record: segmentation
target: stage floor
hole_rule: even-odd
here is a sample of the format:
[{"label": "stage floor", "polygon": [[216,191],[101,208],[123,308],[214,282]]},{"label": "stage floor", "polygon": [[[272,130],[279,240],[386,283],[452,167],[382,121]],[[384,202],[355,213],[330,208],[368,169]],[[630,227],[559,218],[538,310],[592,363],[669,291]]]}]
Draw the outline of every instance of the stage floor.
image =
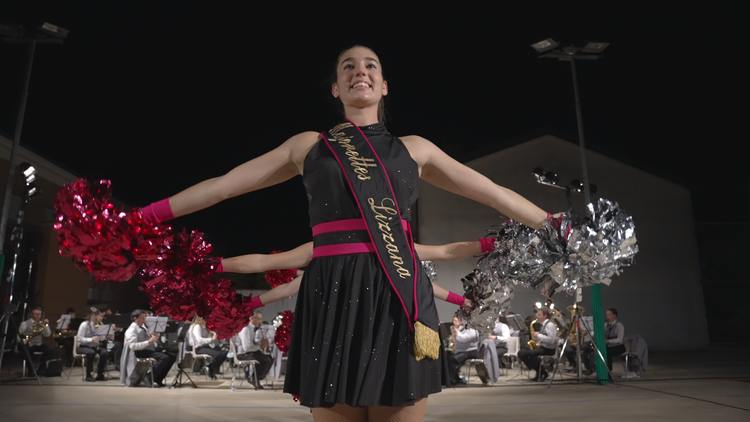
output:
[{"label": "stage floor", "polygon": [[[578,383],[566,374],[566,381],[556,381],[551,387],[527,380],[515,369],[492,386],[485,386],[476,380],[471,380],[468,386],[451,388],[429,397],[425,421],[465,421],[525,420],[626,421],[707,421],[750,421],[750,355],[747,348],[713,348],[708,350],[685,352],[652,352],[646,377],[638,379],[619,379],[623,367],[616,363],[614,371],[620,385],[601,386],[591,382]],[[43,421],[49,419],[80,422],[139,421],[288,421],[313,420],[308,409],[300,406],[281,390],[281,381],[275,381],[273,387],[256,391],[245,382],[235,393],[230,390],[231,374],[227,373],[220,383],[206,382],[205,376],[191,375],[200,388],[152,389],[144,387],[123,388],[116,379],[104,382],[88,383],[81,381],[81,368],[74,368],[69,381],[66,377],[42,378],[42,386],[37,385],[36,380],[11,381],[6,378],[11,375],[3,364],[0,388],[0,421]]]}]

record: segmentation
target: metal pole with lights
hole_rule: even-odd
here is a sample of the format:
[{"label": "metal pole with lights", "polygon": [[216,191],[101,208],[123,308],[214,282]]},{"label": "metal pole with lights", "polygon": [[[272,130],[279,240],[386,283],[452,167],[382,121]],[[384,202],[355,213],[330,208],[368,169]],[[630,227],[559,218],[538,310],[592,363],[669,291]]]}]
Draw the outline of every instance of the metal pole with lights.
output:
[{"label": "metal pole with lights", "polygon": [[2,274],[5,259],[4,252],[4,243],[6,231],[15,171],[15,155],[20,142],[28,94],[29,85],[36,45],[42,43],[62,44],[62,39],[68,35],[69,30],[45,22],[32,37],[25,37],[25,29],[19,25],[0,24],[0,36],[5,42],[18,44],[24,43],[29,45],[28,59],[21,94],[13,141],[8,162],[8,170],[0,220],[0,274]]},{"label": "metal pole with lights", "polygon": [[[16,274],[23,237],[23,223],[26,205],[36,196],[42,193],[42,190],[33,183],[36,179],[36,169],[28,163],[24,162],[19,165],[19,168],[23,174],[25,179],[25,191],[18,211],[16,224],[11,235],[10,239],[13,244],[13,256],[7,277],[7,300],[2,318],[3,326],[3,335],[0,344],[0,370],[2,367],[2,362],[4,355],[6,342],[8,334],[8,329],[13,313],[20,308],[13,303]],[[34,368],[27,349],[23,347],[25,353],[38,382],[41,384]],[[22,308],[25,313],[28,303],[24,303]]]},{"label": "metal pole with lights", "polygon": [[[605,42],[589,42],[583,47],[572,45],[563,48],[556,40],[549,38],[531,45],[539,54],[539,58],[549,58],[570,62],[572,74],[581,160],[583,175],[583,192],[586,204],[591,204],[589,183],[585,151],[585,143],[582,116],[576,70],[576,60],[596,60],[600,58],[603,51],[609,44]],[[604,333],[604,313],[601,294],[601,286],[597,284],[591,287],[592,312],[594,317],[594,333]],[[608,384],[609,373],[605,364],[597,360],[596,362],[598,382],[603,385]],[[593,339],[606,360],[606,345],[604,336],[600,335]]]}]

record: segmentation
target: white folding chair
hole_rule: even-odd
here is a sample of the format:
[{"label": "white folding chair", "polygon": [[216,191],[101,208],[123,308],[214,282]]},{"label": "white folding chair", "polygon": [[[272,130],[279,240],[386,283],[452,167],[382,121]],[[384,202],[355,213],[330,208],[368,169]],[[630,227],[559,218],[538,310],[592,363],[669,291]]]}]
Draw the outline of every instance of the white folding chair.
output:
[{"label": "white folding chair", "polygon": [[[82,376],[82,381],[85,381],[86,369],[86,354],[78,354],[77,350],[79,346],[78,336],[75,336],[72,351],[73,360],[72,365],[75,366],[75,362],[79,359],[81,360]],[[67,379],[69,379],[72,371],[72,367],[68,373]],[[96,364],[96,360],[100,356],[96,354],[94,364]]]},{"label": "white folding chair", "polygon": [[[234,341],[230,341],[230,352],[232,353],[235,366],[241,369],[247,366],[250,366],[252,372],[250,373],[255,374],[256,372],[256,366],[259,362],[256,360],[248,359],[250,360],[240,360],[238,357],[237,349],[236,345]],[[245,377],[243,373],[239,374],[241,381],[240,386],[244,381]],[[255,380],[255,384],[254,386],[257,391],[258,385],[259,382],[256,375]]]}]

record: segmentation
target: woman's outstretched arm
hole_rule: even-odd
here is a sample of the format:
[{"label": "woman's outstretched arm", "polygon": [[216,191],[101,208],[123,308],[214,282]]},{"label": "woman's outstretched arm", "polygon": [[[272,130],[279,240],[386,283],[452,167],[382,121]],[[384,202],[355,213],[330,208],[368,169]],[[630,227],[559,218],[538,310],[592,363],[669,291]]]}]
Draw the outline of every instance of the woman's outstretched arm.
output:
[{"label": "woman's outstretched arm", "polygon": [[463,242],[457,242],[441,245],[423,245],[415,243],[414,245],[420,259],[426,261],[451,261],[466,258],[481,253],[482,250],[480,241],[465,241]]},{"label": "woman's outstretched arm", "polygon": [[[233,169],[222,176],[206,180],[184,190],[168,199],[169,214],[157,212],[157,217],[166,215],[177,217],[191,213],[211,206],[226,199],[274,185],[282,182],[302,173],[302,169],[305,155],[318,139],[319,134],[312,132],[305,132],[294,136],[275,149],[261,156],[251,160]],[[164,222],[164,218],[157,218],[155,222]]]},{"label": "woman's outstretched arm", "polygon": [[222,259],[223,272],[244,273],[258,273],[272,270],[296,268],[305,267],[312,258],[313,242],[308,242],[289,251],[275,254],[252,254]]},{"label": "woman's outstretched arm", "polygon": [[508,189],[495,184],[486,177],[453,159],[429,141],[418,136],[409,136],[401,138],[407,147],[412,157],[418,164],[420,168],[420,178],[431,184],[448,191],[468,198],[489,206],[502,213],[528,226],[539,229],[546,218],[547,213],[520,195]]}]

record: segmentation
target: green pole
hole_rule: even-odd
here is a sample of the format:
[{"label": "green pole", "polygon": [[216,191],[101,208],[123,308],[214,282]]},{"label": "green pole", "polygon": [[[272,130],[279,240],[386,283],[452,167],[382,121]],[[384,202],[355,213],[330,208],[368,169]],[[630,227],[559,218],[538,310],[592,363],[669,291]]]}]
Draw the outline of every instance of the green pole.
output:
[{"label": "green pole", "polygon": [[592,351],[595,355],[596,368],[597,372],[597,380],[600,385],[608,385],[609,376],[606,364],[607,352],[605,339],[604,310],[602,304],[601,285],[597,284],[591,287],[591,294],[592,310],[594,321],[594,337],[596,346],[601,352],[605,362],[602,362],[595,350]]}]

